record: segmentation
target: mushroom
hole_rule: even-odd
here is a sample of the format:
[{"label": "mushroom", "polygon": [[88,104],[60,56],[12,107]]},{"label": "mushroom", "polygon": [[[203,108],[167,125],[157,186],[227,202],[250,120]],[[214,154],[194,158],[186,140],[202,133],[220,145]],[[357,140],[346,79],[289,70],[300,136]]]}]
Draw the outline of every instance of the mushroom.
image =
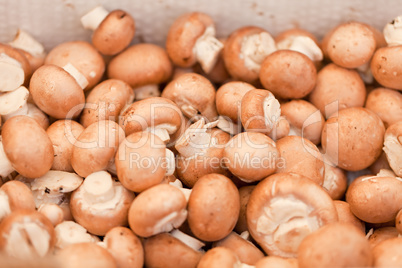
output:
[{"label": "mushroom", "polygon": [[321,139],[322,146],[325,153],[329,160],[340,168],[350,171],[356,171],[364,169],[374,163],[381,153],[385,130],[383,122],[377,114],[365,108],[358,107],[354,107],[340,110],[337,114],[333,114],[325,123],[323,129]]},{"label": "mushroom", "polygon": [[396,46],[402,44],[401,34],[402,16],[397,16],[399,17],[394,18],[391,22],[387,23],[383,29],[383,33],[385,40],[389,47],[390,46]]},{"label": "mushroom", "polygon": [[180,76],[168,84],[162,92],[162,97],[169,99],[177,104],[185,116],[191,119],[200,115],[207,118],[210,121],[214,120],[217,116],[215,104],[215,89],[211,82],[202,76],[194,73],[188,73]]},{"label": "mushroom", "polygon": [[103,240],[102,244],[111,254],[114,258],[117,264],[117,268],[139,268],[143,267],[144,261],[144,250],[140,240],[131,230],[125,227],[114,227],[107,232]]},{"label": "mushroom", "polygon": [[401,77],[402,70],[398,64],[400,61],[400,52],[402,45],[392,46],[380,48],[374,53],[373,58],[371,62],[371,70],[374,77],[378,83],[385,87],[398,90],[402,90],[401,82],[402,80],[402,75]]},{"label": "mushroom", "polygon": [[159,84],[166,82],[172,74],[173,70],[172,65],[165,50],[161,47],[153,44],[144,43],[131,46],[111,60],[108,66],[108,70],[107,74],[109,78],[119,79],[129,84],[134,90],[137,99],[144,99],[148,97],[152,97],[159,96]]},{"label": "mushroom", "polygon": [[225,147],[223,155],[225,159],[224,163],[231,173],[241,180],[249,183],[258,181],[272,174],[276,171],[276,167],[280,157],[279,152],[274,141],[267,136],[261,133],[251,132],[243,132],[231,138]]},{"label": "mushroom", "polygon": [[223,49],[223,44],[217,39],[215,37],[216,32],[214,22],[212,18],[206,14],[198,12],[194,12],[190,13],[187,13],[177,18],[171,26],[167,35],[166,45],[167,53],[174,64],[181,67],[191,67],[197,62],[199,62],[202,68],[206,73],[210,73],[217,61],[221,50]]},{"label": "mushroom", "polygon": [[82,17],[81,18],[81,22],[85,29],[89,29],[93,31],[92,39],[92,43],[98,51],[105,55],[114,55],[125,49],[130,43],[134,37],[135,33],[135,23],[133,18],[126,12],[122,10],[114,10],[109,13],[106,9],[101,6],[97,6]]},{"label": "mushroom", "polygon": [[370,176],[362,176],[353,181],[350,185],[346,193],[346,200],[349,204],[351,210],[356,217],[368,223],[384,223],[390,221],[394,221],[399,210],[402,209],[402,198],[399,194],[402,189],[402,181],[400,178],[387,176],[388,177]]},{"label": "mushroom", "polygon": [[37,121],[40,126],[44,129],[45,129],[46,131],[49,126],[49,119],[47,115],[35,105],[31,103],[27,103],[27,108],[28,110],[26,115],[32,118]]},{"label": "mushroom", "polygon": [[188,224],[193,234],[198,238],[204,241],[216,241],[224,238],[233,230],[239,217],[240,205],[239,193],[234,183],[228,178],[219,174],[214,173],[205,175],[196,182],[192,190],[188,203]]},{"label": "mushroom", "polygon": [[213,243],[213,247],[224,247],[229,249],[233,251],[237,256],[241,263],[244,263],[250,265],[255,265],[258,261],[264,257],[264,254],[252,243],[234,232],[231,232],[228,236],[223,239]]},{"label": "mushroom", "polygon": [[70,64],[68,64],[62,68],[54,65],[44,65],[36,70],[31,79],[29,89],[35,103],[42,111],[55,118],[60,119],[70,119],[78,116],[84,107],[85,99],[83,89],[86,83],[85,80],[81,82],[81,78],[86,79]]},{"label": "mushroom", "polygon": [[[108,120],[101,121],[98,121],[88,126],[78,137],[74,144],[71,157],[71,164],[75,172],[80,176],[85,177],[92,173],[103,170],[106,170],[109,166],[113,164],[115,154],[119,145],[123,140],[125,136],[124,131],[116,122]],[[91,159],[90,163],[87,159]]]},{"label": "mushroom", "polygon": [[370,170],[371,174],[375,174],[379,173],[381,169],[391,170],[391,166],[390,168],[385,152],[384,153],[384,149],[381,153],[380,157],[368,168]]},{"label": "mushroom", "polygon": [[251,185],[247,186],[244,186],[239,188],[240,203],[240,209],[239,216],[238,220],[234,229],[237,233],[242,233],[246,231],[248,232],[247,222],[246,215],[247,205],[251,194],[255,187],[255,185]]},{"label": "mushroom", "polygon": [[291,268],[298,268],[298,266],[297,259],[293,258],[284,258],[276,256],[268,256],[261,259],[255,264],[255,268],[263,268],[272,267]]},{"label": "mushroom", "polygon": [[4,92],[11,91],[15,89],[24,84],[24,82],[28,82],[29,78],[32,73],[31,67],[27,59],[19,50],[14,48],[9,45],[0,43],[0,92]]},{"label": "mushroom", "polygon": [[69,172],[73,172],[74,170],[71,164],[72,153],[74,145],[80,135],[84,131],[84,127],[80,124],[72,120],[59,120],[52,123],[46,131],[49,137],[52,142],[54,151],[54,159],[52,167],[53,170],[57,170]]},{"label": "mushroom", "polygon": [[55,247],[58,249],[63,249],[73,244],[84,243],[94,243],[99,241],[99,238],[93,235],[89,234],[85,228],[77,223],[73,221],[63,221],[62,223],[58,224],[55,228],[56,242]]},{"label": "mushroom", "polygon": [[121,117],[120,124],[127,135],[140,131],[149,131],[157,136],[166,143],[170,141],[170,136],[180,129],[181,125],[184,121],[183,116],[180,110],[174,102],[168,99],[159,97],[151,97],[146,99],[134,102],[122,112]]},{"label": "mushroom", "polygon": [[365,233],[365,223],[359,219],[354,215],[350,209],[350,205],[347,202],[339,200],[334,200],[334,204],[336,208],[338,214],[338,218],[340,223],[348,223],[353,225],[363,232],[364,235]]},{"label": "mushroom", "polygon": [[94,243],[76,243],[78,244],[73,244],[61,250],[57,253],[56,258],[61,264],[61,268],[79,268],[98,267],[117,268],[116,262],[111,254],[107,250],[100,246]]},{"label": "mushroom", "polygon": [[258,184],[251,194],[247,207],[247,222],[250,234],[268,255],[273,255],[281,257],[296,257],[298,248],[303,239],[309,234],[317,230],[324,225],[334,222],[338,220],[337,212],[332,200],[323,188],[306,177],[298,174],[288,173],[281,173],[272,175]]},{"label": "mushroom", "polygon": [[180,226],[187,219],[187,212],[186,208],[187,202],[183,193],[175,187],[168,184],[159,184],[144,191],[136,197],[131,205],[128,215],[129,224],[134,233],[142,237],[149,237],[164,232],[168,232]]},{"label": "mushroom", "polygon": [[105,69],[105,63],[102,57],[92,45],[87,42],[83,41],[71,41],[69,42],[61,43],[55,47],[50,51],[45,59],[45,65],[50,65],[50,64],[58,66],[63,67],[70,63],[87,81],[87,85],[82,88],[86,90],[93,88],[101,79],[104,73]]},{"label": "mushroom", "polygon": [[71,212],[75,220],[92,234],[99,235],[104,235],[112,228],[118,226],[125,226],[128,222],[128,213],[130,205],[134,198],[134,193],[124,188],[121,183],[113,180],[111,175],[105,171],[100,171],[88,175],[80,187],[71,194],[70,204]]},{"label": "mushroom", "polygon": [[218,129],[216,129],[217,122],[208,123],[206,124],[203,118],[202,119],[191,125],[176,142],[175,147],[178,152],[177,163],[177,175],[186,186],[192,187],[200,177],[210,173],[229,174],[224,164],[224,159],[223,155],[225,146],[230,138],[229,134]]},{"label": "mushroom", "polygon": [[0,93],[0,116],[2,116],[5,121],[10,118],[17,115],[27,115],[28,111],[27,101],[29,96],[29,90],[23,86],[21,86],[9,92]]},{"label": "mushroom", "polygon": [[312,61],[305,55],[299,52],[291,50],[279,50],[272,53],[265,58],[261,64],[259,75],[260,80],[264,88],[268,89],[277,97],[285,99],[296,98],[302,98],[308,95],[315,87],[317,78],[317,71]]},{"label": "mushroom", "polygon": [[3,184],[0,188],[0,222],[7,216],[13,212],[22,209],[35,211],[35,204],[33,195],[29,188],[23,183],[18,181],[12,180],[14,181],[9,181]]},{"label": "mushroom", "polygon": [[309,267],[368,267],[372,265],[373,257],[371,253],[371,248],[363,233],[356,227],[349,223],[334,223],[324,226],[315,232],[306,237],[302,242],[298,250],[298,264],[300,268]]},{"label": "mushroom", "polygon": [[287,173],[289,172],[299,174],[305,176],[313,181],[319,185],[322,185],[324,180],[324,171],[325,169],[322,155],[318,149],[313,143],[306,139],[301,137],[295,136],[287,136],[277,141],[276,145],[279,152],[280,158],[281,161],[278,161],[277,169],[277,173]]},{"label": "mushroom", "polygon": [[219,120],[218,125],[219,128],[233,135],[237,134],[241,132],[240,111],[242,99],[247,92],[256,88],[250,84],[244,82],[238,81],[233,81],[227,83],[223,85],[217,90],[216,95],[216,108],[219,115],[218,120]]},{"label": "mushroom", "polygon": [[389,126],[386,131],[384,137],[384,145],[383,150],[385,153],[389,164],[392,169],[397,176],[402,177],[402,120]]},{"label": "mushroom", "polygon": [[50,170],[54,159],[52,144],[44,129],[33,119],[27,116],[16,116],[6,121],[2,128],[2,142],[5,154],[15,170],[23,176],[31,179],[39,177],[43,175]]},{"label": "mushroom", "polygon": [[323,158],[324,166],[324,176],[323,187],[328,193],[334,201],[335,200],[342,199],[346,191],[348,184],[348,179],[346,175],[346,172],[332,163],[325,154],[322,154]]},{"label": "mushroom", "polygon": [[0,225],[0,250],[10,256],[20,259],[27,259],[42,258],[51,253],[55,243],[55,234],[53,226],[49,220],[45,216],[38,212],[33,210],[26,210],[22,209],[13,212],[2,221]]},{"label": "mushroom", "polygon": [[261,28],[252,26],[247,26],[236,30],[228,37],[223,50],[223,57],[227,70],[232,77],[237,80],[241,80],[249,83],[256,84],[258,80],[262,62],[268,55],[276,51],[276,47],[275,42],[270,33]]},{"label": "mushroom", "polygon": [[351,107],[363,107],[366,97],[366,91],[364,83],[357,71],[345,69],[334,64],[328,64],[318,72],[316,86],[310,94],[308,98],[311,103],[321,111],[325,118],[329,118],[331,115],[340,110]]},{"label": "mushroom", "polygon": [[[44,215],[50,220],[53,226],[59,225],[59,224],[63,222],[64,218],[64,212],[63,210],[59,205],[55,204],[48,203],[46,204],[41,204],[38,208],[38,212],[42,213]],[[56,236],[57,238],[57,233]]]},{"label": "mushroom", "polygon": [[242,267],[242,265],[240,261],[236,255],[233,251],[227,248],[223,247],[215,247],[215,248],[208,250],[202,257],[199,262],[197,266],[197,268],[215,268],[226,267],[231,268],[238,267]]},{"label": "mushroom", "polygon": [[81,116],[80,121],[84,127],[88,127],[91,124],[97,121],[106,120],[117,121],[120,114],[123,109],[124,108],[132,103],[134,99],[134,95],[132,88],[126,83],[120,80],[114,79],[110,79],[102,82],[95,86],[88,95],[86,99],[86,103]]},{"label": "mushroom", "polygon": [[402,210],[400,210],[397,215],[395,219],[395,226],[401,236],[402,234]]},{"label": "mushroom", "polygon": [[402,94],[395,90],[384,88],[376,88],[368,94],[365,106],[365,108],[369,109],[375,112],[383,121],[386,128],[390,125],[402,120]]},{"label": "mushroom", "polygon": [[398,237],[400,235],[399,234],[398,230],[394,227],[382,227],[378,228],[374,229],[376,230],[370,229],[366,236],[372,248],[376,247],[377,245],[386,240]]},{"label": "mushroom", "polygon": [[376,267],[400,267],[402,264],[402,258],[401,254],[402,248],[402,237],[398,237],[396,238],[392,238],[382,242],[373,248],[372,252],[374,261],[373,266]]},{"label": "mushroom", "polygon": [[[204,244],[198,240],[183,233],[175,229],[172,233],[161,233],[146,239],[143,241],[145,256],[145,266],[150,268],[155,267],[175,268],[186,267],[196,267],[203,253],[200,249]],[[180,233],[180,235],[176,234]]]},{"label": "mushroom", "polygon": [[174,173],[175,167],[168,163],[175,163],[174,155],[168,148],[167,150],[164,142],[155,135],[148,132],[136,132],[126,137],[126,138],[120,145],[115,157],[115,161],[118,177],[123,186],[131,191],[137,192],[141,192],[162,182],[165,176],[171,175]]},{"label": "mushroom", "polygon": [[288,121],[290,128],[289,135],[293,135],[300,136],[309,140],[316,145],[320,143],[321,137],[322,128],[325,122],[324,118],[320,111],[312,104],[304,100],[291,100],[291,101],[281,104],[281,115]]}]

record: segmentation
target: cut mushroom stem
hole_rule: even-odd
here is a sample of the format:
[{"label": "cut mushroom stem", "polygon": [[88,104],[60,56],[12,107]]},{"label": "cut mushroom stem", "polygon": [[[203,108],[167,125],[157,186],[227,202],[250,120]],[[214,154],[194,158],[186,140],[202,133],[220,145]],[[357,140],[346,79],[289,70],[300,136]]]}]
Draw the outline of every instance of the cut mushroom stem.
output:
[{"label": "cut mushroom stem", "polygon": [[162,94],[161,93],[157,84],[150,84],[148,85],[143,86],[135,88],[134,89],[135,95],[135,99],[137,100],[141,100],[152,97],[158,97]]},{"label": "cut mushroom stem", "polygon": [[104,171],[100,171],[91,174],[85,178],[83,185],[85,193],[85,198],[88,202],[93,203],[99,203],[104,202],[110,200],[114,197],[115,191],[114,193],[113,181],[111,176],[108,172]]},{"label": "cut mushroom stem", "polygon": [[165,176],[170,176],[174,174],[175,170],[175,156],[173,152],[171,150],[167,149],[166,150],[166,164],[167,162],[166,172]]},{"label": "cut mushroom stem", "polygon": [[177,188],[183,193],[185,197],[187,202],[188,202],[190,195],[192,191],[191,189],[185,188],[183,186],[182,182],[180,180],[176,179],[175,181],[171,182],[169,182],[169,185],[171,185]]},{"label": "cut mushroom stem", "polygon": [[304,36],[296,36],[292,41],[290,45],[287,49],[299,52],[305,55],[311,59],[313,61],[321,61],[323,58],[323,54],[321,50],[315,42],[310,37]]},{"label": "cut mushroom stem", "polygon": [[191,118],[193,118],[200,112],[190,104],[184,104],[180,107],[181,109],[181,110],[186,117]]},{"label": "cut mushroom stem", "polygon": [[259,73],[261,67],[261,63],[262,63],[266,56],[276,51],[276,46],[274,40],[269,33],[265,32],[261,32],[261,33],[248,36],[243,39],[241,47],[241,52],[240,57],[244,59],[245,66],[249,69],[258,73]]},{"label": "cut mushroom stem", "polygon": [[167,123],[163,123],[152,127],[148,127],[147,130],[149,132],[157,136],[165,143],[169,142],[170,140],[170,135],[175,133],[177,130],[177,126]]},{"label": "cut mushroom stem", "polygon": [[56,226],[55,230],[56,240],[56,248],[62,249],[72,244],[88,242],[95,242],[100,240],[96,236],[90,235],[84,227],[72,221],[64,221],[64,222]]},{"label": "cut mushroom stem", "polygon": [[264,100],[263,102],[263,106],[265,122],[266,126],[270,126],[268,127],[273,128],[276,126],[276,122],[279,120],[281,113],[280,105],[279,101],[275,98],[273,94],[270,93]]},{"label": "cut mushroom stem", "polygon": [[87,87],[89,83],[85,76],[77,69],[70,63],[67,63],[64,67],[63,65],[63,69],[67,72],[75,79],[79,86],[83,89]]},{"label": "cut mushroom stem", "polygon": [[19,29],[13,41],[9,42],[9,46],[10,44],[11,46],[25,51],[36,57],[43,57],[45,53],[45,50],[42,44],[35,40],[34,37],[25,31],[21,29]]},{"label": "cut mushroom stem", "polygon": [[402,45],[402,16],[398,16],[384,27],[383,31],[384,37],[388,45],[391,46]]},{"label": "cut mushroom stem", "polygon": [[[4,178],[11,174],[14,170],[14,169],[11,163],[8,159],[4,151],[2,140],[2,138],[0,135],[0,178]],[[2,217],[0,216],[0,219]],[[0,214],[1,215],[1,211],[0,213]],[[1,207],[0,209],[1,210]]]},{"label": "cut mushroom stem", "polygon": [[171,234],[171,235],[179,240],[191,248],[197,251],[202,251],[202,247],[206,246],[205,245],[204,243],[197,239],[184,233],[177,229],[175,229],[169,233]]},{"label": "cut mushroom stem", "polygon": [[0,92],[0,113],[4,118],[6,120],[11,117],[16,115],[27,114],[28,111],[27,102],[29,96],[29,92],[28,89],[23,86],[21,86],[14,90],[9,92],[2,93],[2,95]]},{"label": "cut mushroom stem", "polygon": [[226,120],[226,118],[222,116],[219,116],[218,118],[218,122],[217,127],[222,130],[232,135],[236,135],[240,133],[241,131],[241,124],[236,124],[232,121]]},{"label": "cut mushroom stem", "polygon": [[16,60],[9,56],[4,53],[0,53],[0,92],[4,92],[11,91],[17,88],[23,84],[25,79],[25,74],[23,69],[20,63]]},{"label": "cut mushroom stem", "polygon": [[219,56],[220,51],[223,49],[223,45],[220,41],[215,38],[216,31],[214,26],[208,26],[202,36],[198,38],[193,49],[197,60],[200,64],[204,72],[209,73],[211,72],[215,65]]},{"label": "cut mushroom stem", "polygon": [[11,209],[10,207],[8,195],[2,190],[0,190],[0,223],[2,219],[11,213]]},{"label": "cut mushroom stem", "polygon": [[97,6],[82,17],[81,18],[81,22],[82,24],[85,29],[89,29],[93,31],[97,29],[101,23],[107,16],[109,13],[105,8],[101,6]]}]

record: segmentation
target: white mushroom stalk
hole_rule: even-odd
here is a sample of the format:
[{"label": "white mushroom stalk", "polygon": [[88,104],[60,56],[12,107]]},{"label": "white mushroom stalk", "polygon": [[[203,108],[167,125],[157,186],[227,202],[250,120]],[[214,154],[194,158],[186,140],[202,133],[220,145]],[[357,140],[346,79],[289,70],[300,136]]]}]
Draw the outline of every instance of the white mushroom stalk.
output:
[{"label": "white mushroom stalk", "polygon": [[135,100],[141,100],[152,97],[160,97],[161,93],[157,84],[148,84],[150,85],[145,85],[140,87],[134,88],[135,96]]},{"label": "white mushroom stalk", "polygon": [[177,127],[174,125],[167,123],[163,123],[165,124],[161,124],[154,126],[150,126],[145,130],[159,137],[162,141],[166,143],[170,141],[170,135],[175,133],[177,131]]},{"label": "white mushroom stalk", "polygon": [[271,92],[264,100],[263,103],[263,107],[264,113],[265,123],[267,127],[274,128],[279,120],[281,113],[280,104],[279,102]]},{"label": "white mushroom stalk", "polygon": [[25,74],[23,69],[21,65],[18,61],[11,57],[10,57],[4,53],[0,53],[0,92],[5,92],[14,90],[23,84],[25,79]]},{"label": "white mushroom stalk", "polygon": [[9,45],[16,48],[23,50],[31,54],[32,56],[37,57],[44,57],[45,55],[45,50],[42,44],[36,40],[35,39],[35,38],[25,31],[21,29],[18,29],[18,31],[13,41],[9,42]]},{"label": "white mushroom stalk", "polygon": [[29,95],[28,89],[23,86],[16,88],[15,90],[3,93],[0,93],[0,114],[5,121],[12,117],[18,115],[24,115],[28,114],[28,107],[27,102]]},{"label": "white mushroom stalk", "polygon": [[398,176],[402,177],[402,135],[397,136],[393,135],[385,135],[384,140],[384,145],[383,150],[385,153],[388,160],[390,166],[397,176]]},{"label": "white mushroom stalk", "polygon": [[2,138],[0,135],[0,178],[4,178],[10,175],[14,170],[4,151],[2,140]]},{"label": "white mushroom stalk", "polygon": [[3,218],[4,218],[10,214],[11,214],[11,209],[10,207],[8,195],[2,190],[0,188],[0,222],[1,222]]},{"label": "white mushroom stalk", "polygon": [[166,171],[165,176],[170,176],[174,174],[175,170],[176,163],[175,160],[175,156],[173,152],[171,150],[167,149],[166,150]]},{"label": "white mushroom stalk", "polygon": [[87,176],[83,184],[85,194],[85,198],[88,202],[93,203],[99,203],[111,200],[114,197],[115,193],[113,185],[113,181],[111,175],[105,171],[96,172],[91,174],[92,175]]},{"label": "white mushroom stalk", "polygon": [[277,44],[278,49],[283,50],[283,49],[287,49],[299,52],[305,55],[311,59],[313,61],[321,61],[323,58],[323,54],[321,50],[318,45],[314,42],[314,40],[309,37],[305,36],[291,36],[287,38],[278,43]]},{"label": "white mushroom stalk", "polygon": [[232,135],[236,135],[240,133],[241,131],[241,124],[236,124],[232,121],[230,119],[228,120],[223,116],[219,116],[218,118],[218,122],[217,127],[222,130]]},{"label": "white mushroom stalk", "polygon": [[183,232],[177,229],[175,229],[170,232],[171,235],[185,244],[194,250],[203,252],[202,247],[206,246],[205,245],[203,242],[191,236],[190,236]]},{"label": "white mushroom stalk", "polygon": [[63,65],[63,69],[71,75],[76,81],[82,89],[86,88],[89,83],[85,76],[79,71],[70,63],[67,63],[64,67]]},{"label": "white mushroom stalk", "polygon": [[186,199],[187,203],[188,202],[190,195],[192,191],[192,189],[184,188],[182,182],[178,179],[174,180],[176,181],[170,182],[168,184],[173,186],[180,190],[184,195]]},{"label": "white mushroom stalk", "polygon": [[99,238],[88,233],[86,229],[82,226],[75,222],[71,221],[64,221],[56,226],[55,229],[56,242],[55,247],[59,249],[62,249],[72,244],[81,243],[94,243],[99,241]]},{"label": "white mushroom stalk", "polygon": [[214,67],[216,63],[219,56],[220,51],[223,49],[224,45],[220,41],[215,38],[216,32],[215,27],[211,25],[212,26],[208,26],[202,36],[197,39],[194,48],[194,53],[197,60],[200,64],[202,68],[205,73],[210,73]]},{"label": "white mushroom stalk", "polygon": [[81,22],[83,26],[85,29],[89,29],[93,31],[97,29],[101,23],[107,16],[109,13],[105,8],[101,6],[97,6],[82,17],[81,18]]},{"label": "white mushroom stalk", "polygon": [[240,57],[244,59],[245,66],[249,69],[257,73],[259,73],[263,60],[270,54],[277,50],[276,45],[274,40],[270,34],[266,32],[261,32],[261,33],[248,36],[243,39],[241,46],[241,52]]},{"label": "white mushroom stalk", "polygon": [[189,118],[193,118],[197,115],[199,111],[194,107],[190,104],[184,104],[180,106],[180,108],[184,115]]},{"label": "white mushroom stalk", "polygon": [[389,46],[394,46],[401,45],[402,43],[402,16],[398,16],[384,27],[383,31],[384,37],[386,41]]}]

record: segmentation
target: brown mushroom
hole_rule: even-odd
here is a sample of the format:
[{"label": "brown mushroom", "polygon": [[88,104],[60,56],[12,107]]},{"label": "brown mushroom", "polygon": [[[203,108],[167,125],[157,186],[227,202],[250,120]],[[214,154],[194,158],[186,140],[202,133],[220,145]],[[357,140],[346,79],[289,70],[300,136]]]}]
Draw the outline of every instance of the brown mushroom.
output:
[{"label": "brown mushroom", "polygon": [[375,112],[383,121],[386,128],[390,125],[402,120],[402,94],[397,91],[385,88],[376,88],[368,94],[365,106],[365,108],[369,109]]},{"label": "brown mushroom", "polygon": [[0,46],[0,55],[1,53],[0,62],[1,75],[0,92],[13,90],[18,87],[25,83],[27,83],[32,73],[32,70],[28,60],[19,50],[9,45],[1,43]]},{"label": "brown mushroom", "polygon": [[253,190],[254,190],[255,186],[256,185],[250,185],[248,186],[244,186],[239,188],[240,204],[240,208],[239,217],[234,230],[238,233],[244,233],[242,232],[248,231],[246,215],[248,201]]},{"label": "brown mushroom", "polygon": [[347,202],[339,200],[334,200],[334,203],[338,214],[338,218],[340,223],[348,223],[353,225],[363,232],[364,235],[365,233],[365,223],[359,219],[354,215],[350,209],[350,205]]},{"label": "brown mushroom", "polygon": [[63,249],[73,244],[84,243],[88,242],[89,243],[95,243],[100,241],[99,237],[89,234],[88,232],[84,227],[77,223],[73,221],[64,221],[56,226],[55,225],[56,242],[55,246],[57,250]]},{"label": "brown mushroom", "polygon": [[297,259],[293,258],[284,258],[276,256],[268,256],[263,258],[256,263],[255,268],[266,268],[273,267],[292,268],[298,268],[298,266]]},{"label": "brown mushroom", "polygon": [[385,153],[389,164],[392,169],[396,175],[402,177],[402,121],[400,121],[395,123],[388,127],[385,133],[384,138],[384,145],[383,150]]},{"label": "brown mushroom", "polygon": [[373,248],[372,252],[374,260],[373,267],[400,267],[402,264],[402,255],[400,254],[402,250],[402,240],[401,236],[396,238],[392,238],[382,242]]},{"label": "brown mushroom", "polygon": [[0,201],[1,205],[0,214],[0,222],[5,217],[10,214],[14,211],[22,209],[26,210],[30,210],[35,211],[35,204],[33,195],[30,189],[22,182],[13,180],[14,181],[9,181],[3,184],[0,188]]},{"label": "brown mushroom", "polygon": [[226,267],[230,268],[235,267],[241,267],[242,264],[240,262],[238,258],[235,253],[231,250],[224,247],[215,247],[215,248],[208,250],[202,257],[199,262],[197,266],[197,268],[217,268]]},{"label": "brown mushroom", "polygon": [[53,226],[54,226],[58,225],[64,221],[64,213],[63,209],[58,205],[56,204],[52,204],[48,203],[50,204],[41,204],[38,208],[38,212],[42,213],[44,215],[50,220]]},{"label": "brown mushroom", "polygon": [[323,187],[328,193],[334,201],[335,200],[341,199],[344,197],[348,184],[348,179],[346,175],[346,172],[332,163],[325,154],[322,154],[324,163],[324,176]]},{"label": "brown mushroom", "polygon": [[386,240],[398,237],[399,233],[397,229],[394,227],[382,227],[378,228],[374,229],[376,230],[370,229],[366,236],[372,248],[376,247],[377,245]]}]

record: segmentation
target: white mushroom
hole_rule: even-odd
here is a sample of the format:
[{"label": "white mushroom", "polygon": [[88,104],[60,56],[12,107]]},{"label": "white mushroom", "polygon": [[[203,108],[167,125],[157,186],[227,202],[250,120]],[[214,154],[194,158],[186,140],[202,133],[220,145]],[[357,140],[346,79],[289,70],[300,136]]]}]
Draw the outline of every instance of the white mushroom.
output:
[{"label": "white mushroom", "polygon": [[248,36],[244,37],[241,46],[241,52],[240,57],[244,59],[245,66],[249,69],[254,71],[258,73],[260,71],[261,65],[266,56],[276,51],[277,49],[274,40],[270,34],[266,32],[261,32],[261,33]]},{"label": "white mushroom", "polygon": [[25,75],[24,70],[19,62],[13,58],[8,56],[4,53],[0,53],[0,92],[5,92],[14,90],[20,86],[24,83]]},{"label": "white mushroom", "polygon": [[215,38],[216,32],[215,28],[212,24],[205,29],[205,31],[202,36],[197,39],[194,48],[194,53],[197,60],[200,64],[203,70],[207,73],[211,72],[217,61],[220,52],[223,48],[223,44],[219,40]]},{"label": "white mushroom", "polygon": [[401,45],[402,43],[402,16],[398,16],[385,26],[383,30],[384,37],[388,45],[391,46]]}]

